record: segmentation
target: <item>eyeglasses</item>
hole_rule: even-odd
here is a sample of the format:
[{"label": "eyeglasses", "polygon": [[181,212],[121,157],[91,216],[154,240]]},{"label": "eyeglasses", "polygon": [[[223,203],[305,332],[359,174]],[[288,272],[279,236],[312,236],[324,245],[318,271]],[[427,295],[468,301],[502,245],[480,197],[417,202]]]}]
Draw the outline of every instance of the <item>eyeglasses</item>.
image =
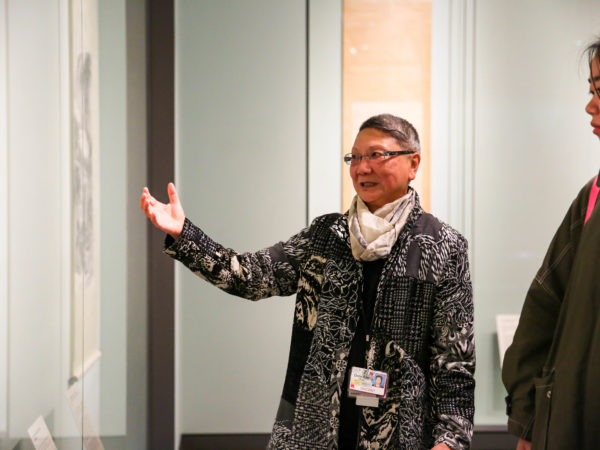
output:
[{"label": "eyeglasses", "polygon": [[343,158],[344,162],[348,165],[359,165],[363,158],[368,161],[376,163],[380,163],[387,159],[391,156],[411,154],[416,153],[411,150],[404,150],[402,151],[375,151],[367,155],[358,154],[350,153],[346,154]]}]

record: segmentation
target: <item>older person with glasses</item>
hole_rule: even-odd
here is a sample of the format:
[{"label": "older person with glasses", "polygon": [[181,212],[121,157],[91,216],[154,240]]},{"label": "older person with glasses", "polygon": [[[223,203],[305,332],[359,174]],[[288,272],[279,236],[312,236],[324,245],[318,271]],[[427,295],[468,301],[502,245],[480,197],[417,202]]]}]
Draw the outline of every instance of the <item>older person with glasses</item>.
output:
[{"label": "older person with glasses", "polygon": [[[351,152],[344,156],[357,194],[347,214],[334,213],[319,217],[292,238],[258,252],[239,254],[216,243],[186,218],[172,183],[168,186],[170,204],[159,203],[145,187],[141,197],[141,207],[154,224],[167,233],[165,252],[226,292],[252,300],[273,296],[297,295],[286,380],[269,445],[273,449],[468,449],[472,435],[475,356],[473,338],[473,309],[466,240],[457,232],[421,208],[417,194],[409,185],[416,175],[421,159],[418,133],[408,121],[385,113],[362,123]],[[357,373],[386,376],[385,394],[368,394],[357,378]]]}]

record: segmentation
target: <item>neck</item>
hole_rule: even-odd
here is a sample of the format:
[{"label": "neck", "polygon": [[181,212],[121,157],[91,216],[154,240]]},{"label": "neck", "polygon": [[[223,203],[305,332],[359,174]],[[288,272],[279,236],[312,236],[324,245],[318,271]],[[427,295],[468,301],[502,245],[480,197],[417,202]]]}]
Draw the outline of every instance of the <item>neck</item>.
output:
[{"label": "neck", "polygon": [[410,189],[408,189],[402,193],[392,200],[388,202],[382,203],[369,202],[369,203],[363,201],[368,208],[371,213],[376,213],[374,212],[386,205],[394,202],[406,196],[410,191]]}]

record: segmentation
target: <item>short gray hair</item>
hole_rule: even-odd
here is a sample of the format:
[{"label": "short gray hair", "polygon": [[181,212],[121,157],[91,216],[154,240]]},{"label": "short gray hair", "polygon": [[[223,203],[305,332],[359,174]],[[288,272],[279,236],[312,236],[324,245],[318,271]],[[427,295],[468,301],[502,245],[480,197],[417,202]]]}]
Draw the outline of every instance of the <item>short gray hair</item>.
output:
[{"label": "short gray hair", "polygon": [[390,114],[381,114],[368,118],[360,127],[359,132],[367,128],[372,128],[384,132],[392,137],[406,150],[410,150],[416,153],[420,153],[421,151],[418,133],[412,124],[406,120]]}]

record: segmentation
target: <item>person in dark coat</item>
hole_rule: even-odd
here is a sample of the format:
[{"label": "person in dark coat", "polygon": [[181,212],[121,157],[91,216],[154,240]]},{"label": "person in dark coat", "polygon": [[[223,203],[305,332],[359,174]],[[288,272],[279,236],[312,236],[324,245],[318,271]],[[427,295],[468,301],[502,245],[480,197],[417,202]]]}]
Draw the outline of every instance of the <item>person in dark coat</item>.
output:
[{"label": "person in dark coat", "polygon": [[[571,205],[552,241],[542,264],[527,294],[512,345],[507,349],[502,374],[507,393],[508,431],[520,438],[517,445],[517,450],[542,449],[597,449],[600,424],[600,213],[595,205],[600,183],[597,176],[585,185]],[[593,133],[600,137],[600,38],[587,48],[590,69],[589,90],[591,98],[585,109],[590,116]]]},{"label": "person in dark coat", "polygon": [[[254,253],[240,254],[215,242],[185,217],[173,184],[169,184],[169,204],[161,204],[144,188],[140,207],[157,227],[168,233],[164,252],[185,264],[192,271],[226,292],[253,300],[274,296],[297,295],[286,378],[269,445],[270,449],[354,449],[455,450],[469,448],[472,434],[475,355],[473,339],[473,308],[466,240],[455,230],[421,209],[417,193],[409,185],[420,164],[420,144],[415,128],[405,120],[388,114],[372,117],[362,124],[351,152],[345,156],[357,194],[347,214],[329,214],[316,218],[308,227],[286,241]],[[349,394],[349,374],[353,366],[386,373],[387,391],[378,404],[360,405]]]}]

